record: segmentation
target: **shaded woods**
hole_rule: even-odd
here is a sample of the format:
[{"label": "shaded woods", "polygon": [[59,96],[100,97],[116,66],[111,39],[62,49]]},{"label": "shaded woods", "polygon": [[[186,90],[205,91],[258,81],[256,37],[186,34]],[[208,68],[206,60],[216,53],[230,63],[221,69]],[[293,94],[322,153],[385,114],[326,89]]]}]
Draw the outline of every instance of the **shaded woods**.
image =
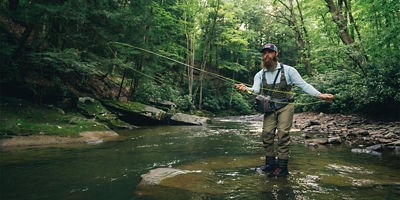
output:
[{"label": "shaded woods", "polygon": [[[147,49],[199,68],[243,82],[251,84],[254,74],[260,70],[260,55],[258,51],[263,44],[271,42],[277,45],[281,62],[295,67],[305,79],[320,91],[334,94],[336,98],[333,104],[322,103],[296,107],[298,111],[314,110],[339,113],[351,113],[356,112],[387,117],[399,117],[400,103],[400,5],[399,1],[377,0],[356,1],[346,0],[308,0],[277,0],[273,1],[257,0],[109,0],[87,1],[43,0],[39,1],[5,0],[0,3],[0,23],[1,91],[2,95],[29,99],[40,104],[53,104],[60,107],[73,106],[79,96],[136,101],[144,103],[167,100],[175,103],[179,110],[190,112],[197,110],[219,114],[248,114],[253,112],[253,98],[235,91],[233,86],[201,72],[150,54],[121,45],[116,45],[111,42],[120,42]],[[311,102],[316,100],[305,96],[297,96],[297,102]]]}]

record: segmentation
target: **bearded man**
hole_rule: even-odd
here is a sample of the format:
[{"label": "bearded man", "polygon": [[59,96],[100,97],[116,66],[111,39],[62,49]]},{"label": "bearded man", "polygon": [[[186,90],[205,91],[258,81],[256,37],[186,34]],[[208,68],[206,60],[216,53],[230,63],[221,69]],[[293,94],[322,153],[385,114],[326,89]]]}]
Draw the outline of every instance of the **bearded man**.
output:
[{"label": "bearded man", "polygon": [[[264,148],[266,151],[266,160],[265,165],[256,168],[257,171],[267,173],[271,177],[279,177],[289,175],[288,168],[289,149],[290,139],[289,132],[291,128],[294,112],[294,103],[289,103],[294,101],[292,92],[290,92],[293,85],[294,85],[300,88],[306,93],[331,103],[335,97],[331,94],[323,94],[318,91],[312,86],[304,81],[296,69],[292,67],[278,62],[278,48],[273,44],[265,44],[261,50],[262,56],[262,70],[257,73],[254,77],[254,82],[251,88],[246,87],[244,84],[236,84],[236,88],[241,91],[244,92],[250,91],[259,95],[261,89],[261,94],[273,100],[271,105],[273,108],[273,112],[268,112],[264,113],[263,127],[262,136],[261,136]],[[274,139],[277,135],[277,154],[275,153],[274,144]],[[276,155],[278,159],[276,162]]]}]

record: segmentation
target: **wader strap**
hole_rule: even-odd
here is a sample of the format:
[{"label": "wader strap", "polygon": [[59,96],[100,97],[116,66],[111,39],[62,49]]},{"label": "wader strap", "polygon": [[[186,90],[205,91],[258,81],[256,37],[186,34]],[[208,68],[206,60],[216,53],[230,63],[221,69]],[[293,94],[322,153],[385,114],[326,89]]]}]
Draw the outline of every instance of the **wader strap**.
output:
[{"label": "wader strap", "polygon": [[[273,90],[275,90],[275,87],[276,81],[280,72],[282,68],[281,68],[279,69],[278,70],[278,71],[275,77],[271,90],[270,90],[268,95],[270,96],[272,95],[274,91],[270,91]],[[267,84],[264,84],[268,82],[267,81],[265,75],[265,70],[263,70],[262,77],[261,95],[263,95],[264,91],[262,88],[265,87],[263,86]]]},{"label": "wader strap", "polygon": [[[272,105],[274,112],[276,127],[278,126],[278,117],[276,112],[277,110],[275,104],[276,103],[272,103]],[[276,81],[280,72],[282,68],[281,67],[278,71],[273,83],[272,88],[272,90],[275,90],[275,87]],[[270,91],[270,95],[272,99],[272,93],[273,95],[274,91]]]},{"label": "wader strap", "polygon": [[[276,75],[271,89],[269,92],[269,96],[273,97],[272,96],[272,93],[273,95],[274,91],[270,91],[272,90],[275,90],[275,87],[278,76],[282,68],[278,69],[278,71]],[[268,104],[269,103],[272,105],[274,112],[276,127],[278,122],[277,116],[275,103],[271,103],[269,100]],[[267,82],[265,75],[265,70],[263,70],[262,79],[262,88],[263,88],[265,84],[264,85],[264,80],[266,84],[266,80]],[[263,94],[263,90],[261,88],[261,95]]]}]

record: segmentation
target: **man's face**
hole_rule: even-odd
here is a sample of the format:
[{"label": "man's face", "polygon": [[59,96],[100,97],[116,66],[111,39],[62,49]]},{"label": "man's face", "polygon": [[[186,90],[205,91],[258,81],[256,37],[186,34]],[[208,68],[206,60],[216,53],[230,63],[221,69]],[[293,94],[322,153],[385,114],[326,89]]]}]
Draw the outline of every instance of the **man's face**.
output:
[{"label": "man's face", "polygon": [[277,62],[278,61],[277,56],[277,52],[276,52],[272,50],[267,49],[263,52],[263,56],[262,60],[263,60],[265,66],[272,66],[273,61],[274,62]]}]

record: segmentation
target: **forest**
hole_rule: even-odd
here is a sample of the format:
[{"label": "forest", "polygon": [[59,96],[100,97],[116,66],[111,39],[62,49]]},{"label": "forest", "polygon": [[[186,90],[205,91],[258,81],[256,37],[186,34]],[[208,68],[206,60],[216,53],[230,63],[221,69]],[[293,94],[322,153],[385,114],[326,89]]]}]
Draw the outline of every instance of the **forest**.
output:
[{"label": "forest", "polygon": [[236,91],[233,82],[252,84],[254,75],[260,70],[261,56],[259,50],[265,43],[273,43],[279,48],[279,62],[295,67],[305,80],[321,92],[335,94],[334,103],[322,103],[296,89],[296,112],[313,111],[332,113],[358,113],[389,118],[400,118],[400,2],[395,0],[324,0],[111,0],[5,0],[0,2],[0,57],[1,61],[0,75],[1,96],[21,98],[40,104],[50,104],[63,109],[72,108],[80,96],[147,103],[151,101],[170,101],[177,105],[178,110],[189,113],[198,112],[215,115],[241,115],[254,113],[254,96]]}]

